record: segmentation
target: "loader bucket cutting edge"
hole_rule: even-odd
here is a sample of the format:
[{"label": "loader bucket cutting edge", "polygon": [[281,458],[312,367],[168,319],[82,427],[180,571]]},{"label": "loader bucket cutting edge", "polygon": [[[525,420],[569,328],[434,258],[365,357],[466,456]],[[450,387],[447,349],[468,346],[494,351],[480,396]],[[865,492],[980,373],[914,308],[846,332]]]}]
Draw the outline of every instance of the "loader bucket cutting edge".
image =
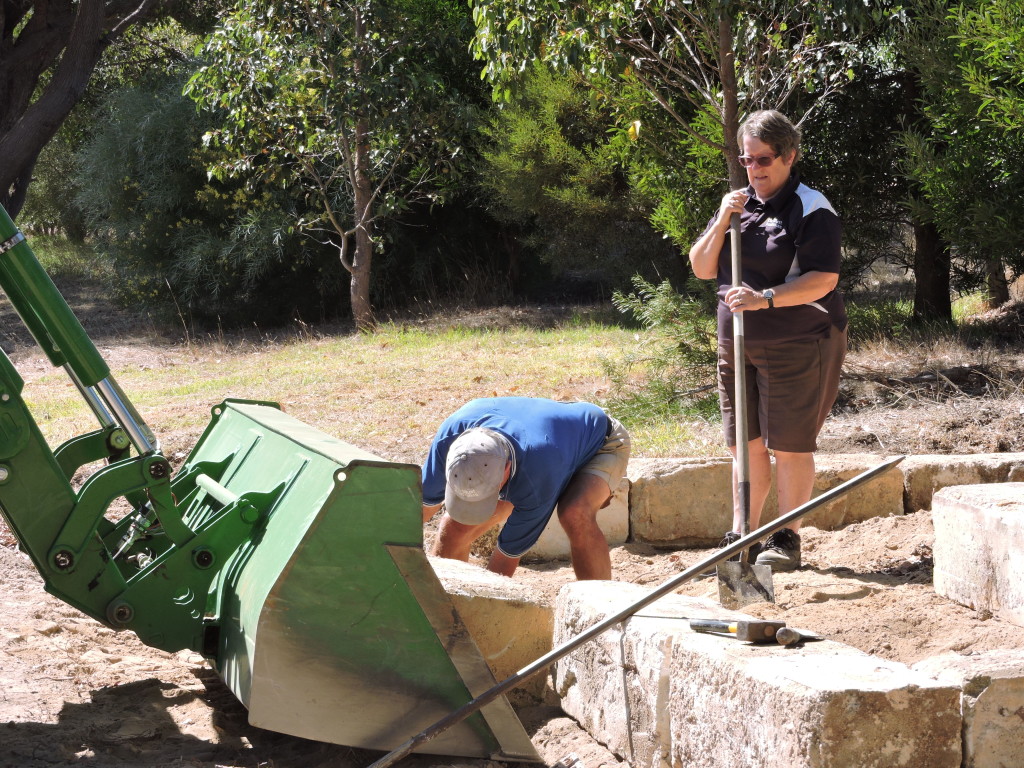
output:
[{"label": "loader bucket cutting edge", "polygon": [[[438,718],[496,684],[423,552],[418,467],[387,462],[293,419],[271,404],[229,400],[214,409],[214,418],[180,472],[187,473],[192,466],[227,466],[215,484],[227,499],[263,492],[270,501],[248,542],[236,550],[211,587],[207,613],[217,627],[213,660],[222,679],[247,708],[252,725],[292,735],[368,749],[390,750]],[[540,759],[508,701],[502,697],[445,737],[425,746],[423,751],[435,754],[533,761]]]}]

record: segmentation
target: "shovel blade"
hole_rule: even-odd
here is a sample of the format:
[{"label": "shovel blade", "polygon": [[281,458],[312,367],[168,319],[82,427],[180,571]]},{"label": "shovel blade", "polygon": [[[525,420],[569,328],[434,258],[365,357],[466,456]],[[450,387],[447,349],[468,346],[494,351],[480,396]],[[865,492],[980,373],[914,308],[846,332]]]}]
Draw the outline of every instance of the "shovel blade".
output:
[{"label": "shovel blade", "polygon": [[735,609],[758,602],[775,602],[771,568],[767,565],[760,565],[734,561],[728,561],[717,565],[717,573],[720,603],[726,608]]}]

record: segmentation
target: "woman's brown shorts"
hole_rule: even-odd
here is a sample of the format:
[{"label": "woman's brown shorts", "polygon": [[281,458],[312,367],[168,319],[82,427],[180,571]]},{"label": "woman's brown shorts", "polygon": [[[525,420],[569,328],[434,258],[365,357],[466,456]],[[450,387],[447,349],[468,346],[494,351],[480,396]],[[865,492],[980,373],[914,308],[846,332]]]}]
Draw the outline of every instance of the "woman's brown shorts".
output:
[{"label": "woman's brown shorts", "polygon": [[[774,343],[745,343],[746,360],[747,436],[749,441],[761,436],[769,449],[791,452],[813,452],[817,449],[816,438],[837,397],[841,368],[847,351],[847,333],[832,326],[830,338]],[[718,385],[725,438],[728,446],[735,446],[734,377],[732,342],[720,344],[718,352]]]}]

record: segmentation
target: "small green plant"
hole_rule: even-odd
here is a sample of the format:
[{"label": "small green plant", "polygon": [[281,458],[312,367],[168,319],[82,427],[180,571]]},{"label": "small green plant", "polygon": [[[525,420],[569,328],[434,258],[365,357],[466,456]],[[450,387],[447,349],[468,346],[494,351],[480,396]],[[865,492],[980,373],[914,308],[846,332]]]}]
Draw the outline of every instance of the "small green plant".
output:
[{"label": "small green plant", "polygon": [[714,419],[717,415],[716,367],[717,355],[717,335],[714,292],[709,282],[690,280],[685,294],[677,292],[667,280],[655,285],[637,275],[633,279],[634,292],[627,294],[616,292],[612,301],[621,312],[632,315],[647,333],[637,336],[637,347],[618,361],[605,360],[605,371],[612,383],[612,403],[619,413],[634,422],[682,416]]}]

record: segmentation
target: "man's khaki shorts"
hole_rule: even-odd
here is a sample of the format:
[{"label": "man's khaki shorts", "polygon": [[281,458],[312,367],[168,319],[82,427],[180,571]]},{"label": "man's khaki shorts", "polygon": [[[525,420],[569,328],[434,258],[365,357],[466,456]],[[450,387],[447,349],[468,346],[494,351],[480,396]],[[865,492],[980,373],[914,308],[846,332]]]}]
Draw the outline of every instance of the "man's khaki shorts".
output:
[{"label": "man's khaki shorts", "polygon": [[583,473],[597,475],[607,482],[612,493],[617,489],[626,472],[631,452],[631,441],[629,433],[619,421],[608,415],[609,423],[608,435],[604,444],[589,462],[578,470],[577,474]]},{"label": "man's khaki shorts", "polygon": [[[832,326],[830,337],[824,339],[760,344],[746,343],[747,436],[749,441],[761,436],[769,449],[796,453],[813,452],[817,449],[816,438],[837,397],[841,370],[847,347],[847,333]],[[728,446],[735,446],[734,379],[732,344],[724,344],[719,347],[718,380],[724,435]]]}]

